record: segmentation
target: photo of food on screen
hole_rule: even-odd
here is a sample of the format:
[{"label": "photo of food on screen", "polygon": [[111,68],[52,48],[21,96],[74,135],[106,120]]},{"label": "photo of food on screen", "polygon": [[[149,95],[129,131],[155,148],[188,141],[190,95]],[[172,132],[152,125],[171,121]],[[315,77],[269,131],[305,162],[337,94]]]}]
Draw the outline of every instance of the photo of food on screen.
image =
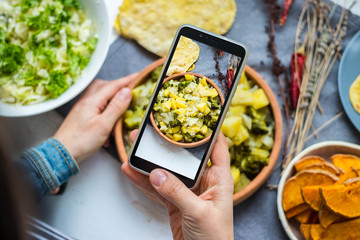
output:
[{"label": "photo of food on screen", "polygon": [[240,57],[225,52],[183,36],[181,36],[162,82],[161,88],[155,100],[150,117],[147,121],[143,135],[135,154],[137,156],[193,179],[200,164],[210,144],[210,139],[218,121],[224,103],[230,92],[236,72],[240,66]]}]

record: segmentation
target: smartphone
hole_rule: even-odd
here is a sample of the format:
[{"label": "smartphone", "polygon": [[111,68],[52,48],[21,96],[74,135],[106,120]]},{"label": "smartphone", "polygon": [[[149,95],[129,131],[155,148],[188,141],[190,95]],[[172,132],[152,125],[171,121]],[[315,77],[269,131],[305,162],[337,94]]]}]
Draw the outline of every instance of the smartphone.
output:
[{"label": "smartphone", "polygon": [[177,31],[148,106],[129,156],[129,163],[135,170],[148,175],[153,169],[160,168],[167,170],[176,176],[189,188],[194,188],[201,178],[204,169],[209,159],[214,144],[242,74],[247,58],[247,50],[245,46],[237,42],[191,25],[183,25]]}]

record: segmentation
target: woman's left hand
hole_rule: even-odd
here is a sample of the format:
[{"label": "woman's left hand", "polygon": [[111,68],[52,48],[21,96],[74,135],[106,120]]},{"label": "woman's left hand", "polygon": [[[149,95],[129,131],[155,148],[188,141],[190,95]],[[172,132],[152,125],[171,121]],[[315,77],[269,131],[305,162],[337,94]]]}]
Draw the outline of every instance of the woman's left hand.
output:
[{"label": "woman's left hand", "polygon": [[65,146],[78,163],[83,159],[89,156],[101,147],[108,138],[116,122],[125,111],[130,103],[132,95],[131,89],[126,86],[135,78],[137,74],[133,74],[114,81],[95,80],[88,88],[84,94],[73,107],[54,136],[56,138],[65,145]]}]

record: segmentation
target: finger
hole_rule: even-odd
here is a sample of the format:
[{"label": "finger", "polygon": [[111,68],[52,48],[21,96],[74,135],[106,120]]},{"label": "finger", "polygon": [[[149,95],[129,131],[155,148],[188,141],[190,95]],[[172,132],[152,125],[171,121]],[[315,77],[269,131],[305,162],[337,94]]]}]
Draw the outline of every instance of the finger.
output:
[{"label": "finger", "polygon": [[122,114],[125,112],[129,105],[131,100],[132,94],[131,90],[130,89],[125,87],[126,88],[123,88],[118,92],[116,94],[111,100],[104,110],[101,115],[105,122],[106,126],[113,126]]},{"label": "finger", "polygon": [[163,202],[165,202],[165,199],[156,191],[155,190],[150,183],[149,178],[149,177],[138,172],[131,168],[127,161],[122,165],[121,169],[124,174],[136,185],[142,189],[156,197]]},{"label": "finger", "polygon": [[152,185],[155,190],[159,193],[166,199],[173,203],[177,208],[179,208],[182,213],[192,211],[199,203],[200,199],[189,189],[176,177],[172,174],[164,170],[160,169],[154,169],[150,174],[149,178]]},{"label": "finger", "polygon": [[227,141],[225,137],[222,132],[220,132],[217,139],[210,157],[212,165],[217,166],[225,167],[229,168],[230,163],[230,159]]},{"label": "finger", "polygon": [[133,130],[130,134],[130,141],[133,143],[135,139],[138,132],[137,128],[136,130]]}]

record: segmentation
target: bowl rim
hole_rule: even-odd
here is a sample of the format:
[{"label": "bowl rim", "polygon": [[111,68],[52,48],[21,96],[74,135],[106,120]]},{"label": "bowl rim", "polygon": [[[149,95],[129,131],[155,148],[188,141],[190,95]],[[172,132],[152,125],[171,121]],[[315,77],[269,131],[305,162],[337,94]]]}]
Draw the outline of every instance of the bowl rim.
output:
[{"label": "bowl rim", "polygon": [[279,182],[278,186],[277,197],[277,209],[280,220],[283,227],[286,233],[291,240],[298,240],[298,239],[293,232],[290,227],[288,219],[286,217],[282,207],[282,201],[283,189],[286,181],[290,176],[291,171],[293,170],[294,164],[305,156],[309,153],[317,149],[334,146],[341,147],[346,147],[355,150],[360,150],[360,145],[343,141],[323,141],[312,145],[303,150],[291,160],[284,170]]},{"label": "bowl rim", "polygon": [[[98,27],[105,28],[106,34],[97,34],[104,39],[104,43],[101,50],[99,48],[97,56],[94,56],[94,51],[90,58],[99,63],[94,65],[96,66],[89,69],[90,61],[87,65],[82,71],[76,82],[72,85],[64,92],[58,97],[53,99],[49,99],[45,101],[38,103],[30,105],[22,105],[18,106],[14,104],[0,103],[0,116],[5,117],[24,117],[36,115],[44,113],[55,109],[67,103],[73,99],[77,96],[88,87],[95,78],[104,63],[109,50],[110,45],[111,27],[112,26],[109,20],[109,13],[105,1],[102,0],[97,2],[93,0],[94,4],[101,4],[101,7],[103,18],[101,18],[101,22]],[[85,72],[85,70],[90,72],[87,82],[86,79],[81,79]],[[97,44],[95,51],[100,47]],[[68,92],[72,88],[72,93]],[[74,89],[75,85],[77,87]]]},{"label": "bowl rim", "polygon": [[[245,188],[238,192],[233,195],[233,204],[234,206],[240,203],[252,195],[256,190],[262,186],[271,173],[274,167],[281,149],[282,143],[282,133],[283,135],[282,118],[280,108],[273,92],[269,86],[261,76],[253,69],[250,66],[246,65],[244,69],[245,73],[262,88],[264,89],[265,93],[269,99],[272,112],[274,119],[275,128],[274,137],[274,145],[269,158],[269,164],[263,168],[255,178]],[[125,150],[124,140],[122,135],[123,125],[123,118],[121,117],[117,122],[115,126],[114,132],[116,145],[118,154],[121,162],[128,162],[128,156]],[[157,67],[165,63],[165,58],[160,58],[145,67],[136,78],[130,83],[131,87],[134,87],[153,71]]]},{"label": "bowl rim", "polygon": [[[150,115],[150,120],[156,132],[165,140],[171,144],[181,147],[186,148],[190,148],[199,146],[209,141],[211,137],[211,134],[200,141],[188,143],[178,142],[172,140],[162,133],[155,122],[153,111],[152,111]],[[185,73],[179,73],[169,76],[163,80],[162,85],[166,82],[172,80],[177,80],[183,76],[187,75],[191,75],[202,78],[206,78],[206,81],[214,87],[218,93],[222,105],[223,107],[224,102],[224,98],[218,86],[210,79],[203,75],[196,73],[191,72],[187,72]]]}]

